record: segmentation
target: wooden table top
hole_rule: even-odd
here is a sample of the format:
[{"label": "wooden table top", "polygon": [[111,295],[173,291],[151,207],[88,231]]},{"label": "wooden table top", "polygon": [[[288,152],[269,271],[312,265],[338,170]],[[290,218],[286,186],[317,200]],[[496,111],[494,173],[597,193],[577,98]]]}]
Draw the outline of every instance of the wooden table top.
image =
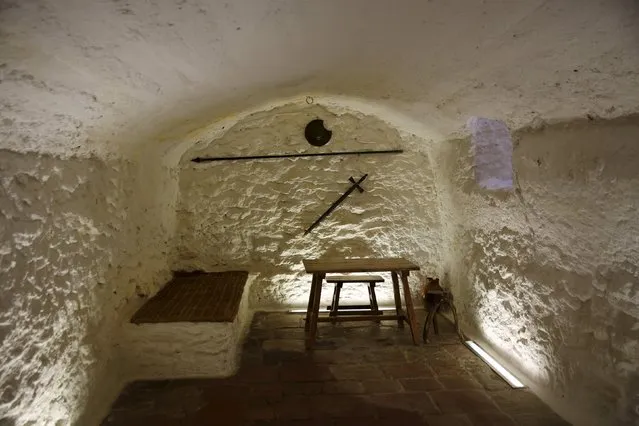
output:
[{"label": "wooden table top", "polygon": [[382,272],[408,270],[419,270],[420,267],[405,259],[401,258],[360,258],[356,259],[304,259],[303,263],[307,273],[339,273],[362,272]]}]

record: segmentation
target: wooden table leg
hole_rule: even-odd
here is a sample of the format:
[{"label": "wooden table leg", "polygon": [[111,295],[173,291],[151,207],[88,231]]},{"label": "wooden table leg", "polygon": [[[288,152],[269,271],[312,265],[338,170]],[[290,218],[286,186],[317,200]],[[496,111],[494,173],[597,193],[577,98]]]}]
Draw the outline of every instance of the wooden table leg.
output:
[{"label": "wooden table leg", "polygon": [[313,303],[311,309],[311,316],[310,327],[307,333],[306,338],[306,348],[308,349],[312,348],[316,337],[319,312],[321,295],[322,285],[325,274],[321,273],[313,273],[313,286],[315,289],[313,293]]},{"label": "wooden table leg", "polygon": [[[379,309],[378,304],[376,297],[375,289],[376,283],[374,282],[368,282],[369,303],[371,307],[371,310],[374,315],[382,315],[382,313]],[[379,324],[381,324],[381,320],[376,320],[375,322]]]},{"label": "wooden table leg", "polygon": [[330,315],[328,316],[335,317],[338,315],[339,301],[342,284],[341,282],[340,282],[335,283],[333,298]]},{"label": "wooden table leg", "polygon": [[412,338],[415,345],[419,345],[417,323],[413,303],[411,294],[408,282],[409,271],[401,271],[401,277],[404,293],[405,302],[408,320],[410,327]]},{"label": "wooden table leg", "polygon": [[313,275],[312,278],[308,304],[305,322],[305,330],[307,333],[310,329],[311,316],[313,303],[314,299],[315,285],[315,275]]},{"label": "wooden table leg", "polygon": [[[391,274],[392,275],[393,289],[395,301],[396,311],[397,315],[402,315],[401,311],[402,307],[400,292],[398,274],[394,271],[392,271]],[[403,321],[400,317],[398,320],[398,327],[403,329]]]}]

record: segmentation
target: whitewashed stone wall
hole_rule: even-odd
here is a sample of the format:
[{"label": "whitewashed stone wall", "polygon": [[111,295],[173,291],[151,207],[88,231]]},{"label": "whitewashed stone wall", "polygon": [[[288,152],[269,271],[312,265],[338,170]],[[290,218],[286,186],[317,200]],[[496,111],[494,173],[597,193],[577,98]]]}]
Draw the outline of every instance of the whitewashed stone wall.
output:
[{"label": "whitewashed stone wall", "polygon": [[517,191],[499,193],[480,190],[474,182],[471,151],[467,140],[450,142],[442,146],[438,159],[442,175],[444,214],[448,239],[445,265],[465,320],[465,327],[521,373],[538,393],[569,419],[580,425],[634,424],[639,414],[639,194],[639,144],[639,120],[635,118],[610,122],[582,122],[520,132],[515,142],[514,161]]},{"label": "whitewashed stone wall", "polygon": [[[250,297],[253,308],[304,306],[310,281],[301,266],[302,257],[339,256],[405,256],[422,265],[424,275],[438,274],[451,284],[464,319],[464,329],[484,343],[522,375],[540,395],[576,424],[630,424],[637,415],[639,378],[639,240],[639,175],[637,171],[639,123],[636,118],[609,122],[577,123],[527,130],[515,136],[516,192],[485,192],[475,185],[469,142],[463,139],[434,145],[409,134],[401,134],[376,117],[299,103],[253,114],[226,128],[200,132],[201,141],[183,155],[179,168],[179,203],[176,176],[167,164],[86,158],[64,158],[0,151],[0,275],[0,380],[3,384],[0,413],[18,424],[39,425],[94,424],[128,373],[116,365],[127,356],[112,349],[121,324],[142,300],[138,295],[151,294],[168,279],[167,258],[170,254],[170,269],[247,270],[259,274]],[[402,155],[321,158],[194,164],[191,157],[352,150],[404,148]],[[348,176],[356,178],[368,172],[364,194],[355,193],[309,236],[302,231],[349,187]],[[311,147],[302,136],[306,122],[321,117],[333,131],[333,140],[323,148]],[[379,293],[383,304],[392,298],[388,284]],[[345,291],[345,298],[361,299],[365,292]]]},{"label": "whitewashed stone wall", "polygon": [[[415,151],[415,138],[400,134],[379,119],[355,113],[336,113],[316,105],[288,105],[246,117],[225,131],[223,135],[213,140],[202,137],[202,141],[184,155],[181,162],[178,225],[173,266],[177,269],[244,269],[262,274],[253,287],[252,305],[256,307],[303,306],[307,301],[310,278],[303,272],[302,259],[333,255],[346,256],[404,256],[418,262],[426,273],[434,273],[440,263],[441,238],[438,203],[431,163],[426,156]],[[232,156],[308,152],[328,152],[383,149],[404,148],[407,152],[397,155],[308,158],[206,163],[193,163],[189,160],[198,156]],[[370,175],[364,183],[365,193],[355,192],[307,237],[302,233],[318,217],[350,186],[349,177],[357,179],[366,173]],[[304,140],[304,128],[308,121],[320,117],[333,132],[332,141],[323,147],[313,147]],[[358,285],[344,292],[344,299],[361,300],[367,290]],[[379,290],[382,302],[392,300],[389,282]],[[324,291],[324,299],[328,302],[329,292]]]},{"label": "whitewashed stone wall", "polygon": [[111,348],[125,305],[138,299],[138,295],[152,293],[166,278],[166,247],[168,231],[161,223],[167,216],[163,205],[151,203],[153,191],[141,192],[136,183],[145,178],[147,184],[154,186],[160,183],[147,173],[140,174],[139,165],[116,159],[105,161],[93,158],[58,159],[50,156],[0,151],[0,158],[0,343],[0,382],[2,386],[0,417],[19,425],[51,425],[96,424],[119,388],[121,379],[116,365],[109,363],[113,356]]}]

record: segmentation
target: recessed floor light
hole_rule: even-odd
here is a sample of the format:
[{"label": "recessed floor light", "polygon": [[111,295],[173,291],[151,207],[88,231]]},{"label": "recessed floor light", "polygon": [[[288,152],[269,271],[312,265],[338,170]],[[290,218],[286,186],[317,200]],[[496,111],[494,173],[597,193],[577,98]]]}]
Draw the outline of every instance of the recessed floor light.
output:
[{"label": "recessed floor light", "polygon": [[469,340],[465,342],[466,346],[470,349],[485,362],[501,377],[513,388],[523,388],[526,386],[520,381],[480,347],[474,342]]}]

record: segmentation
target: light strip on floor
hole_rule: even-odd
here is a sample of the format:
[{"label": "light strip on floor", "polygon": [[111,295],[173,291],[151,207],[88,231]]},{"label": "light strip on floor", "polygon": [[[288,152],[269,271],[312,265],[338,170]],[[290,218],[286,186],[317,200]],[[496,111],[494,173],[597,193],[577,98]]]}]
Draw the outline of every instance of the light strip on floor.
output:
[{"label": "light strip on floor", "polygon": [[480,347],[474,342],[469,340],[464,343],[478,356],[485,362],[499,375],[513,388],[523,388],[526,386],[520,381]]},{"label": "light strip on floor", "polygon": [[[342,308],[350,312],[359,312],[357,311],[366,312],[370,312],[370,309],[356,309]],[[291,309],[287,312],[292,313],[306,313],[308,309]],[[394,307],[382,307],[378,308],[381,311],[394,311],[397,309]],[[329,310],[325,309],[320,309],[319,312],[322,313],[326,313],[330,312]]]}]

